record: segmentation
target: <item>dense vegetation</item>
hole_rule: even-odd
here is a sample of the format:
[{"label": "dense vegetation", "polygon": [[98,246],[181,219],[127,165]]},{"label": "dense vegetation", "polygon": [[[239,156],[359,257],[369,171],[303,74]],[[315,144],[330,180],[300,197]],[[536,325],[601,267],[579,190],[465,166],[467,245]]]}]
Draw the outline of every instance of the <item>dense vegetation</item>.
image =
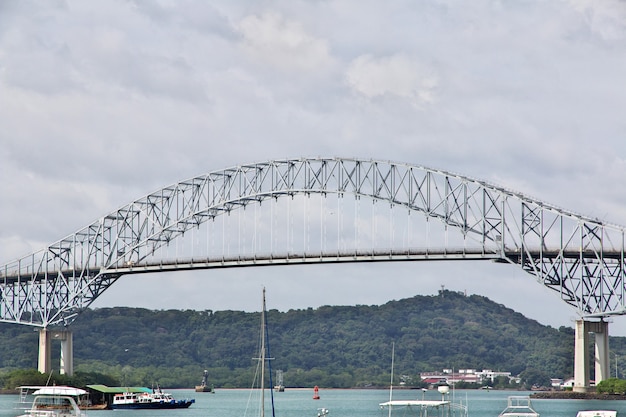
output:
[{"label": "dense vegetation", "polygon": [[[420,372],[440,370],[444,368],[507,371],[520,376],[528,383],[546,383],[550,377],[567,377],[572,375],[574,334],[573,328],[544,326],[482,296],[467,296],[448,290],[434,296],[418,296],[375,306],[325,306],[315,309],[268,312],[272,369],[283,369],[286,387],[356,387],[388,385],[391,356],[391,343],[395,341],[395,374],[418,386]],[[151,310],[118,307],[86,310],[71,326],[74,336],[74,354],[76,377],[85,378],[90,383],[150,386],[157,382],[164,387],[191,387],[199,383],[204,369],[209,369],[212,384],[218,387],[248,387],[252,381],[253,361],[258,343],[259,314],[234,311]],[[12,389],[15,385],[14,371],[37,368],[38,333],[23,326],[0,323],[0,384]],[[623,338],[611,338],[612,351],[625,346]],[[53,358],[59,358],[59,344],[53,344]],[[102,381],[106,374],[113,380]]]},{"label": "dense vegetation", "polygon": [[600,393],[611,394],[617,394],[622,395],[626,394],[626,380],[614,378],[610,378],[600,382],[596,387],[596,392]]}]

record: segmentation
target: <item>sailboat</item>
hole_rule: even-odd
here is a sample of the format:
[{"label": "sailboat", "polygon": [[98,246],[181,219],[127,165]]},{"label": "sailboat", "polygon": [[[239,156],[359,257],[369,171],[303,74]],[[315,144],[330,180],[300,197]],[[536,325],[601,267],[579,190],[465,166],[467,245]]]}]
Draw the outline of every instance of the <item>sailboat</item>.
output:
[{"label": "sailboat", "polygon": [[[259,410],[258,416],[265,417],[265,383],[266,363],[268,368],[268,373],[270,381],[268,386],[272,388],[270,359],[271,361],[269,345],[268,330],[266,319],[266,307],[265,288],[263,288],[263,292],[261,318],[261,323],[259,347],[259,357],[253,359],[257,360],[256,376],[254,379],[246,411],[246,415],[252,399],[255,392],[260,393],[258,406]],[[272,417],[275,417],[273,389],[270,389]],[[258,388],[255,386],[258,380]]]}]

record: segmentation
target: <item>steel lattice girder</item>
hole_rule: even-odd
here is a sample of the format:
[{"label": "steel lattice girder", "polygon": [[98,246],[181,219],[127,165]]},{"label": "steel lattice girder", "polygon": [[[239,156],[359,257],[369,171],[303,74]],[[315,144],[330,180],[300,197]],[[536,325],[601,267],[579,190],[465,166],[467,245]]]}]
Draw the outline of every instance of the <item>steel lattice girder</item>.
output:
[{"label": "steel lattice girder", "polygon": [[518,265],[537,278],[539,282],[560,293],[562,299],[584,315],[624,314],[624,228],[570,212],[507,189],[474,179],[422,166],[384,161],[335,158],[299,158],[248,164],[212,172],[165,187],[106,215],[75,233],[33,254],[8,263],[0,268],[0,320],[42,326],[68,323],[132,266],[140,265],[157,249],[179,237],[192,228],[232,210],[268,199],[298,194],[333,193],[388,202],[439,220],[480,241],[484,259],[492,259],[495,254],[504,260]]}]

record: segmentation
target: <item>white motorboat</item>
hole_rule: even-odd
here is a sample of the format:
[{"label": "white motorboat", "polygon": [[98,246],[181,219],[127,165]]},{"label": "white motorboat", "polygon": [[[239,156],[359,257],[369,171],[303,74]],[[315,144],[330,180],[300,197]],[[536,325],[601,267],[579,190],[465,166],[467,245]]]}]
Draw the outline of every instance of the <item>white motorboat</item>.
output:
[{"label": "white motorboat", "polygon": [[[19,417],[86,417],[86,413],[79,408],[77,401],[79,397],[87,394],[87,392],[81,389],[65,386],[50,386],[46,387],[39,387],[32,393],[34,399],[30,409],[26,409]],[[22,393],[26,392],[30,388],[37,388],[35,387],[22,387]],[[23,394],[22,399],[25,399]]]},{"label": "white motorboat", "polygon": [[535,411],[532,407],[531,400],[529,396],[509,396],[507,400],[507,406],[499,415],[499,417],[538,417],[541,415]]},{"label": "white motorboat", "polygon": [[456,402],[447,398],[449,395],[449,386],[445,385],[441,385],[437,389],[442,396],[441,400],[392,400],[379,404],[381,408],[389,410],[389,416],[393,410],[401,410],[402,416],[430,416],[428,415],[443,417],[468,417],[468,409],[467,405],[460,402]]}]

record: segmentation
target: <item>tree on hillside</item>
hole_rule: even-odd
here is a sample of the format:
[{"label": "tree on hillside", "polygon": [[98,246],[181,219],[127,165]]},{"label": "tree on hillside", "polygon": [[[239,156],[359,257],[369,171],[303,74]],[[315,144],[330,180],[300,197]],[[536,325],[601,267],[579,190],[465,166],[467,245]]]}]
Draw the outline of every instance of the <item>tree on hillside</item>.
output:
[{"label": "tree on hillside", "polygon": [[[517,376],[525,370],[527,384],[545,385],[552,377],[567,378],[573,368],[574,329],[545,326],[485,297],[442,290],[439,295],[414,297],[392,301],[379,306],[325,306],[285,312],[270,309],[267,315],[274,367],[282,369],[287,387],[306,386],[322,379],[327,387],[385,386],[388,381],[392,341],[396,346],[395,367],[402,374],[412,376],[412,386],[419,386],[420,373],[448,368],[508,371]],[[118,307],[85,310],[71,327],[74,337],[74,370],[82,372],[112,375],[120,383],[124,380],[147,386],[157,383],[168,388],[191,387],[199,383],[204,369],[208,369],[214,386],[245,387],[251,379],[252,359],[257,351],[259,314],[238,311],[150,310],[139,308]],[[37,334],[27,327],[0,322],[0,374],[17,369],[35,368],[37,364]],[[626,345],[622,338],[611,337],[613,350]],[[60,344],[53,343],[53,357],[59,357]]]}]

